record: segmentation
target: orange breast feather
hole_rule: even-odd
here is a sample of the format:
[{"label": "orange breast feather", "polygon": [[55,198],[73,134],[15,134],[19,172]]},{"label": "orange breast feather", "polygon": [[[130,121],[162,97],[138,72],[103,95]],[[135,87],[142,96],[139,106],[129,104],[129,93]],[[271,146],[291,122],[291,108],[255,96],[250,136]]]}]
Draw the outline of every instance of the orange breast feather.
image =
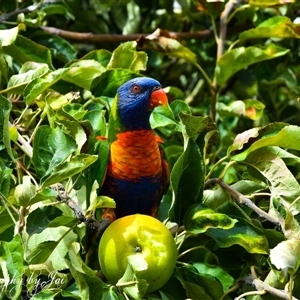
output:
[{"label": "orange breast feather", "polygon": [[130,131],[117,134],[117,140],[111,144],[110,161],[108,168],[108,173],[120,179],[134,180],[146,176],[152,177],[158,174],[162,171],[161,158],[160,150],[159,149],[157,139],[152,131],[144,130],[139,130],[135,131]]}]

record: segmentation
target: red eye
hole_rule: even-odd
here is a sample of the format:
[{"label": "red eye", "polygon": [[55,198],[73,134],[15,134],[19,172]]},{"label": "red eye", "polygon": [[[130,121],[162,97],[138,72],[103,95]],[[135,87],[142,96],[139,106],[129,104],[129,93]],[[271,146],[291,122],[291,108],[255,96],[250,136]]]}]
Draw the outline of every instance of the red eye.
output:
[{"label": "red eye", "polygon": [[136,94],[137,93],[141,91],[141,87],[138,85],[133,85],[131,88],[131,92]]}]

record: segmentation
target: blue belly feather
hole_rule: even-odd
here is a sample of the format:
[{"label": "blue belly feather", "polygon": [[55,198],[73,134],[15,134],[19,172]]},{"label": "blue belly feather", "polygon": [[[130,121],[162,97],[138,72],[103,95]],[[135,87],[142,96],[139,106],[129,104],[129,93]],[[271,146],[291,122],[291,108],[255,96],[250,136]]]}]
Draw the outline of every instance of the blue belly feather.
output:
[{"label": "blue belly feather", "polygon": [[161,187],[162,183],[160,177],[152,178],[154,177],[144,177],[140,178],[136,181],[126,180],[122,180],[112,177],[108,175],[105,182],[104,186],[102,187],[101,194],[108,196],[114,199],[116,203],[116,217],[119,218],[124,216],[138,213],[143,214],[151,215],[154,207],[158,206],[161,196]]}]

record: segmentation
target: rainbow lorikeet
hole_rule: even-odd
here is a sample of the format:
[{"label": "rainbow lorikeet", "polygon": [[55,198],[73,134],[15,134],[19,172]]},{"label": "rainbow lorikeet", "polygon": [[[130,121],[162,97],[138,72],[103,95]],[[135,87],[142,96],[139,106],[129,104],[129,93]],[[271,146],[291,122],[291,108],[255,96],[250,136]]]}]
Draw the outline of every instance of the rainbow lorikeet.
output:
[{"label": "rainbow lorikeet", "polygon": [[157,106],[167,104],[167,97],[159,82],[151,78],[143,77],[139,77],[128,81],[118,88],[117,94],[113,102],[109,119],[108,136],[108,142],[110,146],[108,163],[105,177],[100,194],[108,196],[114,199],[116,203],[115,217],[118,218],[128,215],[138,213],[155,216],[160,202],[163,195],[167,190],[169,181],[169,170],[167,162],[164,157],[164,153],[161,146],[162,140],[156,136],[150,126],[149,118],[152,110]]},{"label": "rainbow lorikeet", "polygon": [[[108,196],[114,199],[116,203],[116,209],[105,209],[101,219],[113,221],[117,218],[137,213],[155,216],[162,197],[168,188],[169,182],[169,170],[167,162],[164,157],[164,152],[162,148],[162,141],[151,129],[149,120],[151,112],[156,106],[167,104],[167,97],[159,82],[151,78],[140,77],[128,81],[119,87],[117,94],[113,101],[110,113],[107,138],[100,137],[99,151],[102,154],[97,166],[97,179],[101,186],[100,195]],[[99,231],[94,225],[87,227],[86,254],[86,263],[95,269],[99,268],[97,256],[100,236],[108,224],[106,221]]]}]

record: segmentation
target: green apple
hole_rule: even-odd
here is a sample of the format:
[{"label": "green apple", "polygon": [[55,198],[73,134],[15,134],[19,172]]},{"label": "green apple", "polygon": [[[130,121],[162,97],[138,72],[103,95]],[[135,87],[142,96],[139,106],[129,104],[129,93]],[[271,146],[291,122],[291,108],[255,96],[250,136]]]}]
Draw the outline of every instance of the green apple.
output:
[{"label": "green apple", "polygon": [[145,215],[138,214],[127,216],[116,220],[106,229],[100,241],[99,248],[99,260],[102,272],[110,283],[116,285],[123,276],[130,262],[137,266],[135,271],[138,271],[138,278],[145,280],[148,285],[146,292],[152,292],[162,287],[168,280],[171,276],[175,267],[177,256],[177,248],[173,237],[168,229],[158,220],[152,217]]}]

